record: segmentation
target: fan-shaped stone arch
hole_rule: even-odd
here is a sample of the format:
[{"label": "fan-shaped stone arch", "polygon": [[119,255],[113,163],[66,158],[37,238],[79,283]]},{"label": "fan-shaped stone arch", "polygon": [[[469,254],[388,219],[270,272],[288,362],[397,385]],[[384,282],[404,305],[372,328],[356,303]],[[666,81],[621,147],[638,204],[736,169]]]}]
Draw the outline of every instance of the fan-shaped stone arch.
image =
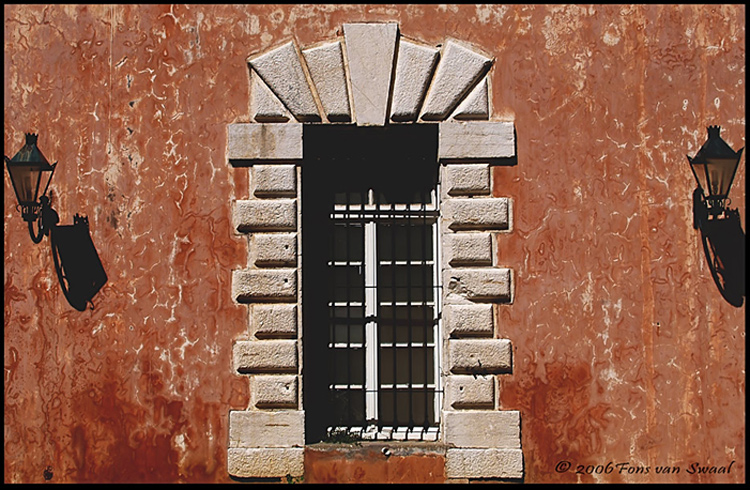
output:
[{"label": "fan-shaped stone arch", "polygon": [[490,115],[488,74],[494,60],[479,51],[456,40],[448,39],[438,48],[400,36],[397,24],[374,24],[344,24],[342,39],[333,39],[301,50],[293,39],[247,60],[253,77],[252,117],[255,122],[317,122],[330,123],[343,122],[367,125],[424,121],[440,122],[451,119],[470,120],[488,120]]}]

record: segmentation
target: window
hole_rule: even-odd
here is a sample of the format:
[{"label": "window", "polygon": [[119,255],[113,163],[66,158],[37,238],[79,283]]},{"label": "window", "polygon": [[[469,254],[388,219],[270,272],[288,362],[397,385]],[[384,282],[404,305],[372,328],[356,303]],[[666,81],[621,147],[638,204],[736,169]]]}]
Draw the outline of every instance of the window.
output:
[{"label": "window", "polygon": [[440,288],[437,165],[424,158],[406,158],[391,145],[371,136],[373,130],[359,128],[354,134],[361,147],[346,155],[326,155],[303,167],[303,220],[303,321],[305,349],[303,398],[306,412],[308,443],[344,433],[358,438],[380,440],[437,440],[442,396],[440,377]]},{"label": "window", "polygon": [[328,433],[344,431],[354,432],[362,438],[435,439],[440,408],[438,323],[439,275],[436,265],[437,208],[434,191],[412,203],[389,203],[372,188],[362,195],[337,192],[331,216],[334,231],[329,240],[328,275],[331,279],[328,305],[329,317],[328,356],[331,360],[328,395],[332,400],[333,413],[327,428]]}]

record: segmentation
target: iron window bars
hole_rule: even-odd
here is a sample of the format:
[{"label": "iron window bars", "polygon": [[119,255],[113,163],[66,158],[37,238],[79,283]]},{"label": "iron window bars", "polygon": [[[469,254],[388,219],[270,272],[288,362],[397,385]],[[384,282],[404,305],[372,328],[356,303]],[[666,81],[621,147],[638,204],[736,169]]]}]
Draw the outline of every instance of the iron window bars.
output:
[{"label": "iron window bars", "polygon": [[422,191],[409,203],[394,203],[374,188],[364,192],[339,192],[335,194],[333,208],[329,216],[333,223],[328,262],[330,285],[328,308],[329,322],[328,357],[330,361],[328,391],[333,412],[327,430],[329,436],[338,432],[364,439],[385,440],[437,440],[442,394],[440,371],[441,337],[439,328],[440,308],[440,286],[437,190]]}]

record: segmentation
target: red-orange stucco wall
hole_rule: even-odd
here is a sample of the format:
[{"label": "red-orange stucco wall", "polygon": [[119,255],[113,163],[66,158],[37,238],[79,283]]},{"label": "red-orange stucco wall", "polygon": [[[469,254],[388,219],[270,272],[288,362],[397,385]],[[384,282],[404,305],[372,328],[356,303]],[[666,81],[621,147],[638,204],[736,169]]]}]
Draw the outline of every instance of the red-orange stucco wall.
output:
[{"label": "red-orange stucco wall", "polygon": [[[303,46],[337,37],[344,22],[398,21],[402,35],[436,45],[451,37],[471,43],[496,58],[491,77],[493,114],[516,122],[518,164],[493,170],[494,194],[513,198],[513,232],[497,236],[497,263],[514,269],[514,303],[497,307],[497,335],[513,341],[513,373],[500,377],[499,403],[502,409],[520,410],[526,482],[736,482],[745,480],[745,308],[728,305],[713,283],[692,218],[691,193],[695,186],[685,155],[694,155],[706,139],[706,125],[722,125],[722,137],[736,150],[745,146],[745,6],[337,5],[207,5],[4,6],[4,154],[11,156],[22,147],[24,132],[39,132],[39,146],[50,161],[60,161],[52,183],[52,203],[66,225],[76,212],[89,216],[92,236],[109,279],[86,313],[71,309],[59,289],[47,240],[33,246],[18,212],[7,171],[4,178],[4,481],[41,483],[48,467],[53,482],[227,482],[228,411],[248,406],[248,380],[232,373],[232,341],[246,333],[246,309],[231,300],[231,270],[246,266],[247,245],[230,230],[230,200],[248,197],[247,169],[233,169],[226,162],[226,125],[249,120],[248,56],[294,38]],[[743,157],[730,195],[745,224],[745,162]],[[690,473],[692,463],[725,467],[733,463],[728,473]],[[681,473],[656,473],[660,466],[679,467]],[[573,465],[562,473],[561,460]]]}]

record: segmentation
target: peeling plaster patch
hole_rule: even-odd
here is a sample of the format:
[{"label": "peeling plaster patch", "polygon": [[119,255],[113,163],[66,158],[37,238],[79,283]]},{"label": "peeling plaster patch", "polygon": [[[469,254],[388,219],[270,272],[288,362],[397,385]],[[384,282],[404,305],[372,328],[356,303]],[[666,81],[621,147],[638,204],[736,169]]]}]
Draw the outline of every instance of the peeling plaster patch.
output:
[{"label": "peeling plaster patch", "polygon": [[611,46],[617,45],[620,41],[620,37],[616,27],[611,25],[604,34],[603,38],[603,42],[608,45]]},{"label": "peeling plaster patch", "polygon": [[437,7],[439,11],[445,12],[449,10],[454,13],[458,12],[458,8],[456,5],[448,4],[439,4],[438,7]]},{"label": "peeling plaster patch", "polygon": [[508,10],[508,5],[477,5],[475,8],[478,21],[482,24],[493,23],[500,24]]},{"label": "peeling plaster patch", "polygon": [[581,297],[584,312],[589,312],[589,313],[593,311],[593,284],[592,273],[588,271],[588,278],[585,290],[582,294]]},{"label": "peeling plaster patch", "polygon": [[248,30],[249,34],[254,35],[256,35],[260,33],[260,24],[258,16],[254,15],[251,15],[248,20],[249,25]]}]

